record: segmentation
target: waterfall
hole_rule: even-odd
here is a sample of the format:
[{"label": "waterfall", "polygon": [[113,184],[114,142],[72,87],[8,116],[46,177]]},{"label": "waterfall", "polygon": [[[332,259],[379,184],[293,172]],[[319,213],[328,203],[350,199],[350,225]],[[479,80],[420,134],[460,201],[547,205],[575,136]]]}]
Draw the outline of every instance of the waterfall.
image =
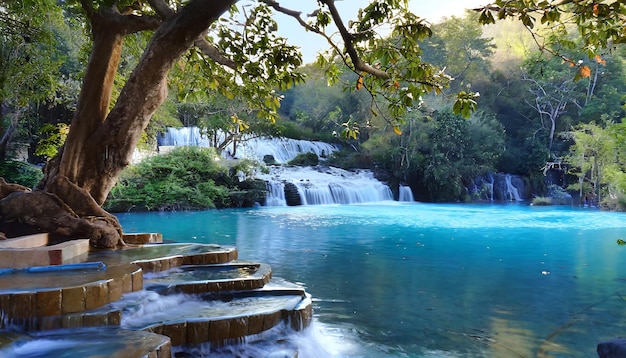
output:
[{"label": "waterfall", "polygon": [[286,205],[284,189],[284,182],[293,183],[297,189],[302,205],[343,204],[350,204],[376,202],[393,200],[393,195],[390,188],[385,184],[375,179],[372,172],[367,170],[361,170],[354,172],[332,167],[272,167],[270,174],[257,175],[258,178],[268,181],[268,193],[266,205]]},{"label": "waterfall", "polygon": [[399,201],[402,202],[415,202],[414,197],[411,188],[408,186],[400,185],[399,188]]},{"label": "waterfall", "polygon": [[286,163],[294,158],[299,154],[306,153],[315,153],[319,158],[323,159],[327,157],[333,152],[338,150],[338,146],[323,142],[300,140],[285,138],[256,138],[243,142],[239,146],[237,152],[242,153],[244,157],[262,160],[267,155],[271,155],[277,163],[282,164]]},{"label": "waterfall", "polygon": [[[243,135],[243,140],[239,141],[235,152],[231,150],[223,152],[223,156],[227,156],[231,153],[236,153],[236,156],[261,161],[267,155],[271,155],[278,164],[286,163],[294,158],[299,154],[311,152],[315,154],[323,160],[333,152],[339,149],[336,145],[318,141],[310,141],[285,138],[247,138]],[[200,129],[196,127],[170,128],[167,131],[158,136],[157,140],[159,147],[182,146],[195,146],[208,147],[212,146],[211,141],[205,135],[201,134]]]},{"label": "waterfall", "polygon": [[193,146],[208,147],[211,145],[209,139],[205,135],[201,134],[199,127],[189,127],[175,128],[169,127],[167,132],[158,135],[157,142],[159,146]]},{"label": "waterfall", "polygon": [[474,200],[479,200],[494,201],[494,191],[495,181],[494,177],[492,173],[488,173],[484,176],[479,176],[472,180],[471,185],[467,187],[467,191],[471,194]]},{"label": "waterfall", "polygon": [[481,176],[475,178],[467,189],[470,194],[472,194],[472,198],[476,200],[501,201],[524,201],[525,186],[524,181],[517,175],[505,173],[488,173],[488,174]]},{"label": "waterfall", "polygon": [[[258,174],[257,177],[267,181],[267,193],[266,206],[338,204],[348,204],[363,203],[393,200],[393,194],[388,186],[375,179],[372,172],[365,170],[351,172],[331,167],[319,167],[315,169],[299,167],[272,167],[270,174]],[[238,143],[235,153],[237,157],[263,161],[265,156],[272,156],[275,162],[281,164],[287,163],[299,154],[306,153],[314,153],[322,160],[340,148],[336,145],[318,141],[311,141],[282,138],[249,138]],[[184,127],[182,128],[170,128],[164,133],[158,136],[157,141],[161,150],[165,151],[167,147],[178,146],[199,146],[208,147],[212,145],[210,139],[201,133],[199,127]],[[290,183],[291,189],[287,190],[301,200],[295,204],[291,197],[286,195],[286,183]],[[408,192],[405,201],[413,201],[413,197],[409,187]],[[229,157],[232,151],[223,151],[222,156]]]},{"label": "waterfall", "polygon": [[508,200],[523,201],[523,200],[520,195],[518,190],[512,183],[511,175],[506,173],[505,177],[506,189],[506,197]]},{"label": "waterfall", "polygon": [[277,181],[268,181],[267,186],[268,192],[265,205],[268,206],[286,206],[287,204],[285,194],[285,187],[284,183]]}]

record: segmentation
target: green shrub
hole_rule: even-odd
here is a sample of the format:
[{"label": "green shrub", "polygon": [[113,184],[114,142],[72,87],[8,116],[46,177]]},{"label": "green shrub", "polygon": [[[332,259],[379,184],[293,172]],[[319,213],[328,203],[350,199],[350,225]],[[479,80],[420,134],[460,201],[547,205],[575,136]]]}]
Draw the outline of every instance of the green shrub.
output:
[{"label": "green shrub", "polygon": [[621,194],[623,195],[619,195],[615,198],[607,198],[603,199],[600,205],[602,209],[612,211],[626,212],[626,195]]},{"label": "green shrub", "polygon": [[315,166],[319,164],[319,157],[314,153],[309,152],[307,153],[302,153],[297,155],[294,159],[290,160],[287,164],[291,165],[306,166]]},{"label": "green shrub", "polygon": [[16,183],[31,188],[37,185],[40,180],[42,179],[43,175],[41,168],[24,162],[11,160],[0,162],[0,177],[3,177],[8,183]]},{"label": "green shrub", "polygon": [[328,159],[326,164],[348,170],[352,169],[369,168],[374,167],[372,158],[368,155],[353,151],[341,150],[332,153]]},{"label": "green shrub", "polygon": [[531,205],[538,206],[545,206],[552,205],[552,199],[549,197],[536,197],[532,199]]},{"label": "green shrub", "polygon": [[[148,210],[195,210],[228,207],[230,202],[229,197],[230,188],[238,190],[235,185],[236,180],[229,175],[229,168],[222,164],[214,149],[191,147],[175,148],[171,153],[155,156],[147,159],[135,166],[129,167],[121,176],[119,181],[111,191],[104,208],[111,211]],[[235,174],[246,165],[232,166]]]}]

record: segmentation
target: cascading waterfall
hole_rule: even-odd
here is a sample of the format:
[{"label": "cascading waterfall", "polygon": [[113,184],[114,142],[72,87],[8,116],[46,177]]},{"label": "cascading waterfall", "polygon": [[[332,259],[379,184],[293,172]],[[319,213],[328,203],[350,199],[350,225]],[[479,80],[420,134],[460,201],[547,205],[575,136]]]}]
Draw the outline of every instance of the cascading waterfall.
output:
[{"label": "cascading waterfall", "polygon": [[242,143],[238,148],[238,153],[242,153],[244,157],[262,160],[264,156],[271,155],[277,163],[282,164],[289,162],[299,154],[306,153],[315,153],[319,158],[323,159],[327,157],[333,152],[339,149],[337,146],[324,142],[300,140],[284,138],[285,139],[275,138],[255,138]]},{"label": "cascading waterfall", "polygon": [[158,146],[194,146],[207,147],[211,146],[210,142],[207,136],[203,135],[198,127],[189,127],[175,128],[169,127],[165,133],[161,133],[157,138]]},{"label": "cascading waterfall", "polygon": [[489,181],[485,182],[484,185],[487,189],[489,193],[490,197],[490,201],[493,201],[494,199],[494,183],[495,181],[493,176],[492,173],[488,173]]},{"label": "cascading waterfall", "polygon": [[[227,150],[222,153],[224,157],[231,157],[233,152],[238,157],[253,159],[260,161],[267,155],[271,155],[277,163],[281,164],[286,163],[294,158],[299,154],[306,153],[314,153],[323,160],[333,152],[339,149],[336,145],[318,141],[310,141],[285,138],[263,138],[251,138],[239,142],[235,151]],[[157,140],[160,147],[179,146],[193,146],[208,147],[212,146],[211,142],[208,137],[202,134],[198,127],[171,128],[171,126],[168,131],[158,136]]]},{"label": "cascading waterfall", "polygon": [[352,172],[332,167],[317,167],[313,168],[307,167],[272,167],[270,174],[258,175],[260,179],[268,180],[269,193],[267,197],[266,206],[287,205],[285,200],[284,183],[293,183],[297,189],[302,205],[343,204],[353,204],[386,201],[393,200],[393,195],[390,188],[385,184],[375,179],[371,171],[363,170]]},{"label": "cascading waterfall", "polygon": [[523,196],[525,186],[523,181],[519,176],[506,173],[488,173],[487,175],[481,176],[475,178],[467,189],[473,198],[480,200],[497,201],[525,201]]},{"label": "cascading waterfall", "polygon": [[301,182],[296,184],[300,192],[303,205],[341,204],[349,204],[375,202],[389,200],[393,200],[390,189],[381,183],[377,183],[373,181],[365,186],[355,187],[351,182],[343,182],[329,183],[326,185],[318,186],[318,184],[306,183]]},{"label": "cascading waterfall", "polygon": [[[330,167],[314,169],[299,167],[273,167],[269,175],[259,174],[257,178],[266,180],[268,193],[266,201],[266,206],[284,206],[289,204],[285,192],[285,183],[292,183],[296,189],[302,205],[341,204],[367,203],[393,200],[393,195],[389,187],[376,179],[370,171],[364,170],[352,172]],[[272,156],[275,162],[281,164],[286,163],[302,153],[314,153],[322,160],[333,152],[339,149],[336,145],[323,142],[290,139],[268,138],[253,138],[239,143],[236,152],[236,156],[262,161],[265,156]],[[207,147],[211,145],[210,141],[206,136],[202,135],[198,127],[186,127],[182,128],[168,128],[167,132],[159,136],[158,142],[161,147],[174,146],[200,146]],[[405,201],[414,201],[409,187],[409,195]],[[223,156],[230,157],[231,151],[224,151]]]},{"label": "cascading waterfall", "polygon": [[506,197],[508,200],[515,201],[523,201],[523,200],[520,195],[518,190],[512,183],[512,178],[510,174],[506,174],[508,175],[505,175],[506,190]]},{"label": "cascading waterfall", "polygon": [[283,182],[275,181],[268,181],[267,186],[268,194],[266,198],[266,206],[286,206],[287,204],[285,194],[285,186]]},{"label": "cascading waterfall", "polygon": [[399,188],[399,201],[402,202],[413,202],[415,201],[411,188],[408,186],[400,185]]}]

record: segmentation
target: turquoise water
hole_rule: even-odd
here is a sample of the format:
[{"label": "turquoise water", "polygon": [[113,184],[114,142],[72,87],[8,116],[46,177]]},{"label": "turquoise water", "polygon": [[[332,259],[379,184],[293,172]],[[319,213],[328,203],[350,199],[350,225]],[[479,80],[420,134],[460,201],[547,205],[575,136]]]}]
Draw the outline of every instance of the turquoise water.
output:
[{"label": "turquoise water", "polygon": [[274,275],[304,285],[314,298],[317,329],[334,344],[333,355],[340,357],[593,357],[598,341],[626,335],[626,247],[616,245],[617,239],[626,239],[626,214],[566,207],[534,207],[523,205],[481,205],[398,203],[389,202],[375,205],[276,207],[198,212],[119,214],[120,220],[126,232],[162,232],[166,240],[237,245],[241,258],[271,264]]}]

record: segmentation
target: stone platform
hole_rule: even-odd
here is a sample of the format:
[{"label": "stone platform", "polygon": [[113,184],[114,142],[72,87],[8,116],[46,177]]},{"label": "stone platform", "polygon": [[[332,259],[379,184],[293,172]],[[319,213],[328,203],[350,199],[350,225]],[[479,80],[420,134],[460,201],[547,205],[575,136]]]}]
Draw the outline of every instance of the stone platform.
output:
[{"label": "stone platform", "polygon": [[[222,345],[241,341],[247,336],[256,335],[284,322],[297,331],[306,328],[313,318],[311,297],[300,287],[270,285],[271,269],[268,265],[238,260],[237,248],[203,244],[163,244],[159,234],[136,234],[124,236],[125,241],[139,243],[117,250],[82,249],[82,243],[47,245],[47,236],[43,234],[0,241],[0,294],[0,356],[18,356],[21,348],[36,344],[41,355],[23,355],[30,357],[54,356],[57,349],[74,349],[70,347],[61,348],[61,337],[71,338],[79,356],[171,357],[171,346]],[[107,342],[116,348],[106,352],[94,347],[93,354],[85,354],[85,344],[90,341]],[[132,344],[134,339],[143,342],[138,348]]]}]

